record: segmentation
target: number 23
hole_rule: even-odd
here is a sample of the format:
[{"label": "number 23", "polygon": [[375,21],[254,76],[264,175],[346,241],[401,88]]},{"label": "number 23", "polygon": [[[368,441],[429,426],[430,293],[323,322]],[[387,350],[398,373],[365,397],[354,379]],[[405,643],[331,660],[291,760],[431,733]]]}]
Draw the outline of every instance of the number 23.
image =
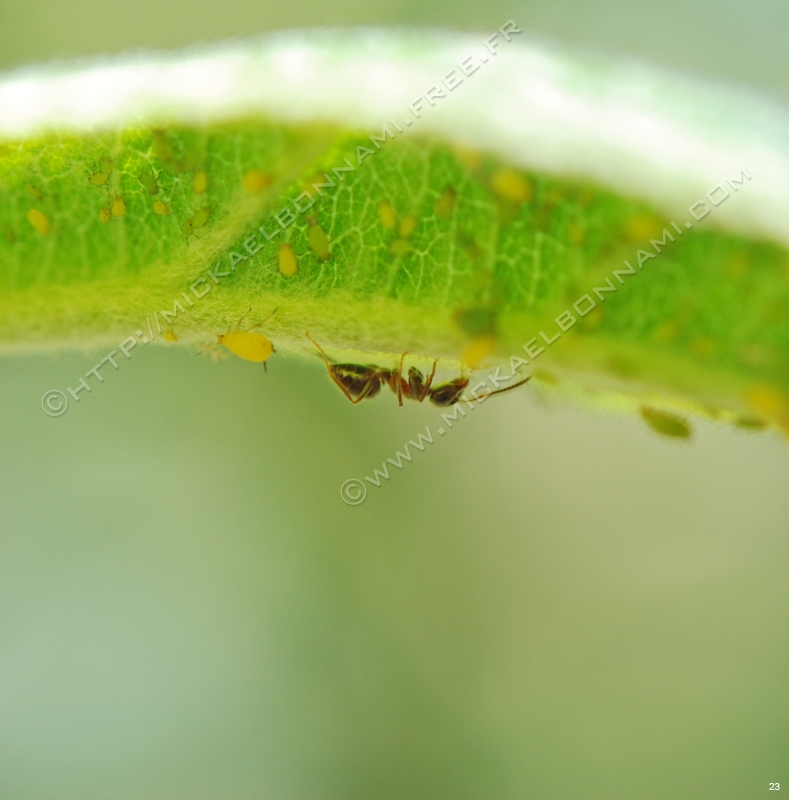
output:
[{"label": "number 23", "polygon": [[769,790],[771,791],[776,790],[780,790],[780,784],[778,783],[770,783],[769,786]]}]

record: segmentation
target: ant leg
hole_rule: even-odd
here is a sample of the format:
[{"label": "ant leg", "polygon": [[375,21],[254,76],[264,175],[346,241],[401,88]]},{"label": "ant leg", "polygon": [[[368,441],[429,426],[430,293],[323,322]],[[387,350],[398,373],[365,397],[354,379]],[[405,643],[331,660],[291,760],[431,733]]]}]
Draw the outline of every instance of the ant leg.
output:
[{"label": "ant leg", "polygon": [[428,396],[431,385],[434,378],[437,366],[437,359],[433,365],[432,370],[425,383],[421,397],[418,398],[418,402],[422,403],[427,396]]},{"label": "ant leg", "polygon": [[358,396],[355,400],[346,387],[336,376],[333,366],[328,360],[321,346],[310,336],[308,332],[304,333],[315,345],[318,349],[325,363],[330,376],[353,405],[357,404],[366,398],[377,382],[380,384],[380,377],[376,374],[370,376]]},{"label": "ant leg", "polygon": [[327,358],[325,353],[319,344],[312,338],[308,332],[305,332],[305,334],[310,340],[318,349],[328,369],[331,371],[331,365]]},{"label": "ant leg", "polygon": [[354,405],[357,404],[367,397],[376,385],[380,385],[380,379],[377,373],[370,376],[361,391],[358,397],[354,399],[346,392],[349,398]]},{"label": "ant leg", "polygon": [[398,405],[401,406],[403,405],[402,398],[402,387],[403,379],[402,374],[404,359],[407,354],[407,350],[401,356],[399,368],[398,373],[396,379],[397,385],[397,389]]},{"label": "ant leg", "polygon": [[[488,397],[514,389],[528,382],[533,377],[531,375],[510,386],[494,390],[480,396],[473,397],[472,399],[479,401],[486,399]],[[464,402],[471,402],[471,400],[467,400],[463,398]]]},{"label": "ant leg", "polygon": [[350,402],[356,404],[353,398],[347,389],[337,377],[334,371],[333,366],[329,361],[325,353],[319,344],[312,338],[308,332],[305,332],[305,334],[319,350],[326,366],[329,374],[333,381],[338,385]]}]

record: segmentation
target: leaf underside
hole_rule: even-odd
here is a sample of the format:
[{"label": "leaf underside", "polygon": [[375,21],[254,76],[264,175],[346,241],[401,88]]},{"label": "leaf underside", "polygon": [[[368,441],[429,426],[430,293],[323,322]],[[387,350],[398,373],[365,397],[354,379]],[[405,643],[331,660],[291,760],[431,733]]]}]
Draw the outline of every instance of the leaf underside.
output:
[{"label": "leaf underside", "polygon": [[[158,342],[203,346],[231,327],[251,304],[250,326],[279,308],[263,329],[279,349],[309,350],[306,329],[335,358],[388,365],[406,349],[417,360],[443,359],[475,368],[524,359],[546,386],[606,404],[639,409],[652,405],[728,419],[752,428],[769,423],[789,428],[789,254],[777,244],[735,236],[705,223],[680,233],[648,205],[583,183],[517,170],[489,154],[464,150],[437,140],[402,135],[375,145],[368,134],[312,125],[302,127],[254,118],[197,128],[132,129],[93,135],[66,135],[0,142],[0,342],[5,349],[100,347],[151,327]],[[564,333],[554,320],[568,308],[576,323]],[[620,279],[612,275],[627,259],[637,271]],[[223,275],[217,284],[206,273],[218,264]],[[674,435],[682,428],[658,422],[644,418]],[[638,251],[655,254],[639,267]],[[534,360],[522,348],[529,343],[531,352],[546,349]]]}]

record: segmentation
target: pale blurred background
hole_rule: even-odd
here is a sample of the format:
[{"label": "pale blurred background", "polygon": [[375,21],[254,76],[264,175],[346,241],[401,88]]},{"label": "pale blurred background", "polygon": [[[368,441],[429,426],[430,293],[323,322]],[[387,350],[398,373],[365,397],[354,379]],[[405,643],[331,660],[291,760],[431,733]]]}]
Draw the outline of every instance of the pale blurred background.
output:
[{"label": "pale blurred background", "polygon": [[[789,446],[778,438],[701,425],[692,445],[661,440],[636,421],[540,403],[531,387],[487,403],[354,509],[339,500],[340,483],[364,475],[439,417],[434,407],[398,407],[390,394],[353,408],[329,380],[320,362],[275,356],[267,373],[235,358],[217,365],[184,349],[145,349],[59,419],[46,417],[39,404],[45,389],[73,385],[104,353],[0,359],[0,799],[5,800],[343,800],[615,798],[747,798],[761,796],[774,781],[789,789]],[[0,68],[49,58],[188,44],[292,26],[414,23],[490,31],[512,17],[533,33],[754,86],[789,103],[789,9],[784,2],[508,3],[445,5],[408,2],[175,3],[34,0],[0,8]]]}]

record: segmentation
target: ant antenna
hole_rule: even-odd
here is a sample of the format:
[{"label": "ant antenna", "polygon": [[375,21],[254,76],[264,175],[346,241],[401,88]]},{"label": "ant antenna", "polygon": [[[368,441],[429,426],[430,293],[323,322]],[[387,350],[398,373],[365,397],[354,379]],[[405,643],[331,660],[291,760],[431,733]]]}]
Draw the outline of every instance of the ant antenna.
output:
[{"label": "ant antenna", "polygon": [[[483,395],[473,397],[472,400],[481,401],[488,397],[514,389],[530,381],[533,376],[529,376],[510,386],[490,391]],[[463,398],[464,402],[471,402],[471,400],[467,400]]]}]

